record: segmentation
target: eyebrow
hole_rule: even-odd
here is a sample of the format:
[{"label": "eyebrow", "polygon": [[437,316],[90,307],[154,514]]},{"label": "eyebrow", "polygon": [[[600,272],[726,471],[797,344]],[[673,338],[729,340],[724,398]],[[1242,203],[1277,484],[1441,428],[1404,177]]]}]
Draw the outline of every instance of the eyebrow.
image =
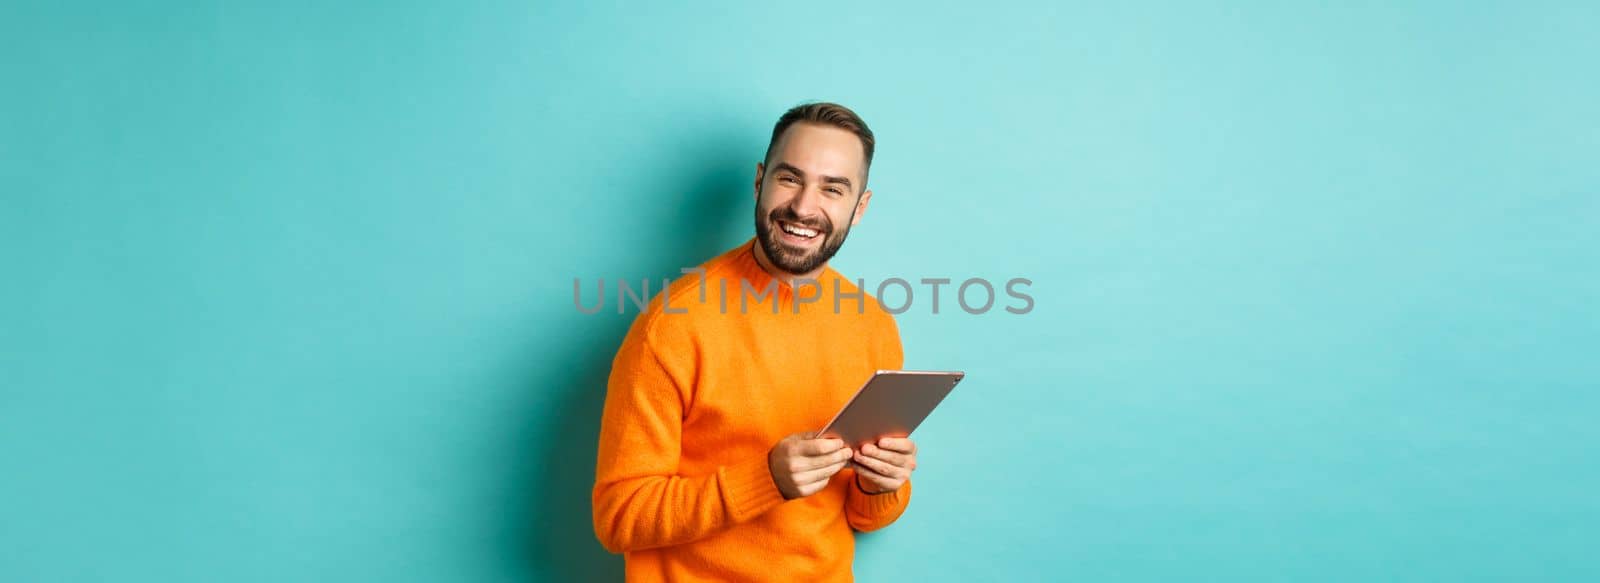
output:
[{"label": "eyebrow", "polygon": [[[780,160],[776,165],[776,170],[781,171],[787,171],[797,175],[803,178],[806,177],[806,173],[797,167],[789,163]],[[822,181],[826,183],[835,183],[844,185],[845,187],[853,190],[853,184],[847,177],[827,176],[821,176]]]}]

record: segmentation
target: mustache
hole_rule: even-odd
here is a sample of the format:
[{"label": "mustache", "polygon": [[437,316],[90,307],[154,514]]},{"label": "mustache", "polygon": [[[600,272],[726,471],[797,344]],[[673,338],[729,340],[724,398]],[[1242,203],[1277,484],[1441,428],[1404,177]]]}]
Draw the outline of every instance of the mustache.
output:
[{"label": "mustache", "polygon": [[769,213],[769,218],[774,221],[780,221],[815,230],[825,234],[832,232],[832,223],[825,215],[815,219],[803,219],[790,208],[786,207],[780,207]]}]

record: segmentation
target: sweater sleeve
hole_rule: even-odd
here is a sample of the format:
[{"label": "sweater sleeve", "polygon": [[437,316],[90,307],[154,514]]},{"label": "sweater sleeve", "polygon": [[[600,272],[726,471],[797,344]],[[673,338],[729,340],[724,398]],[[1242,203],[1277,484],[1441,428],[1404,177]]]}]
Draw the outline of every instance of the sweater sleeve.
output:
[{"label": "sweater sleeve", "polygon": [[596,535],[605,548],[616,553],[681,544],[698,540],[738,523],[747,521],[784,502],[771,476],[765,455],[722,467],[707,475],[688,476],[678,475],[681,429],[692,388],[685,380],[694,378],[692,372],[668,366],[651,342],[649,320],[643,317],[633,326],[613,362],[602,417],[592,508]]},{"label": "sweater sleeve", "polygon": [[[853,469],[849,470],[851,486],[846,494],[845,511],[848,524],[857,531],[867,532],[885,527],[897,520],[909,504],[912,489],[910,478],[898,489],[892,492],[869,494],[861,488]],[[885,325],[880,325],[875,335],[876,353],[881,360],[874,366],[879,369],[896,370],[903,368],[903,351],[898,329],[892,317],[887,317]]]},{"label": "sweater sleeve", "polygon": [[907,479],[900,488],[895,491],[877,494],[869,494],[862,490],[852,469],[850,480],[851,486],[846,496],[845,510],[847,522],[854,530],[868,532],[882,528],[894,522],[903,514],[909,503],[912,489],[911,480]]}]

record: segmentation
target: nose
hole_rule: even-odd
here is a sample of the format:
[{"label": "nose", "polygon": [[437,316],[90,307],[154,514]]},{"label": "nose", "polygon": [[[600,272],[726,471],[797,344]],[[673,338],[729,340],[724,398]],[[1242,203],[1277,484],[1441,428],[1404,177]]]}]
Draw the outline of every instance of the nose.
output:
[{"label": "nose", "polygon": [[823,195],[820,187],[808,186],[802,189],[789,201],[788,205],[795,215],[803,219],[810,219],[820,216],[822,212],[821,203]]}]

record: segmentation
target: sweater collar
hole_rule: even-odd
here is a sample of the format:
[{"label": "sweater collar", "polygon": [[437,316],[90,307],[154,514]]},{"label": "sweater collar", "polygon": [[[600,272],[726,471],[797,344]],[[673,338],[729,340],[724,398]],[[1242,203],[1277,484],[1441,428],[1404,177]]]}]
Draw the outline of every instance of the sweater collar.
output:
[{"label": "sweater collar", "polygon": [[[788,277],[774,277],[762,267],[756,257],[756,246],[760,242],[753,236],[733,253],[730,264],[736,276],[749,282],[756,292],[760,293],[771,281],[777,280],[776,293],[782,303],[792,302],[795,282]],[[826,282],[841,276],[830,266],[826,264],[817,276],[815,285],[805,282],[801,283],[801,288],[811,287],[816,289],[803,291],[807,298],[820,293]]]}]

